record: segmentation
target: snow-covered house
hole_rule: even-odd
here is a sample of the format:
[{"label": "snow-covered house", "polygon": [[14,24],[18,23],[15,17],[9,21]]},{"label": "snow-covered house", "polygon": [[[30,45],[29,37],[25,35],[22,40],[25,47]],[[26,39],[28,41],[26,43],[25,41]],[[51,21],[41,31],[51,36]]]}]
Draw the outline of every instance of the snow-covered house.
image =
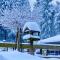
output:
[{"label": "snow-covered house", "polygon": [[35,40],[40,40],[40,35],[39,37],[40,31],[39,25],[35,22],[28,22],[24,25],[23,30],[23,35],[24,33],[23,39],[26,40],[30,40],[28,39],[32,38],[32,40],[37,41]]},{"label": "snow-covered house", "polygon": [[31,49],[29,49],[29,53],[32,54],[34,54],[33,44],[37,42],[36,41],[40,40],[40,35],[39,37],[40,31],[39,25],[35,22],[26,22],[26,23],[23,28],[23,34],[24,34],[23,38],[25,41],[26,42],[30,44],[31,45]]},{"label": "snow-covered house", "polygon": [[[43,44],[41,45],[51,45],[55,46],[60,45],[60,35],[55,35],[57,36],[52,37],[42,40],[38,41],[37,45],[38,44],[39,45]],[[60,55],[60,50],[58,49],[47,49],[49,50],[45,49],[42,49],[42,52],[45,51],[47,55]]]}]

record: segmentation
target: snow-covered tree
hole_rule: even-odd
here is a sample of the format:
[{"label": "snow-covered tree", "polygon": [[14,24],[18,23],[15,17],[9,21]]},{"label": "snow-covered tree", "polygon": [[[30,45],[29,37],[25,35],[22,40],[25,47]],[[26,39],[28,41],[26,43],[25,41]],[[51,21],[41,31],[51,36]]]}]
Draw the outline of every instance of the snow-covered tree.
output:
[{"label": "snow-covered tree", "polygon": [[27,0],[3,0],[1,3],[1,13],[4,14],[0,16],[0,20],[1,22],[0,23],[4,24],[3,25],[13,29],[14,28],[16,28],[16,20],[18,23],[17,24],[21,25],[22,26],[23,26],[25,22],[29,20],[31,15],[30,14],[31,10],[30,12],[30,8],[29,1]]},{"label": "snow-covered tree", "polygon": [[34,4],[34,8],[32,12],[32,15],[31,20],[34,21],[38,22],[40,26],[41,30],[41,35],[40,33],[42,39],[42,33],[43,35],[42,29],[42,25],[44,22],[43,14],[44,12],[45,5],[44,0],[36,0],[36,3]]},{"label": "snow-covered tree", "polygon": [[51,0],[35,0],[37,1],[35,5],[34,9],[32,13],[32,20],[33,20],[37,21],[40,25],[41,31],[41,39],[44,38],[46,38],[50,36],[49,33],[50,35],[49,31],[50,27],[49,29],[49,23],[48,22],[49,18],[48,14],[50,14],[48,10],[48,8],[49,10],[48,5]]},{"label": "snow-covered tree", "polygon": [[40,33],[41,37],[40,35],[41,39],[42,39],[50,37],[56,35],[54,23],[55,21],[55,16],[56,12],[55,7],[56,6],[52,5],[52,0],[35,0],[37,1],[35,5],[34,9],[32,13],[32,20],[33,20],[39,23],[40,25],[41,31],[41,35]]},{"label": "snow-covered tree", "polygon": [[54,26],[56,35],[59,34],[60,34],[60,2],[56,4],[58,5],[55,7],[56,12],[54,18],[55,22],[54,20]]},{"label": "snow-covered tree", "polygon": [[[54,20],[55,12],[56,12],[53,6],[52,5],[48,4],[48,6],[46,10],[45,11],[45,19],[47,22],[48,33],[48,37],[54,36],[55,34],[54,24]],[[48,2],[50,3],[52,1]]]},{"label": "snow-covered tree", "polygon": [[[43,14],[43,17],[45,21],[44,24],[42,25],[42,28],[43,26],[45,27],[43,28],[42,32],[45,32],[43,33],[44,36],[42,36],[42,38],[48,38],[48,37],[51,37],[55,35],[60,34],[60,22],[59,22],[60,21],[60,18],[59,17],[60,17],[60,12],[59,12],[60,11],[60,2],[58,1],[57,0],[55,1],[55,0],[50,0],[48,1],[48,0],[46,0],[46,2],[47,4],[45,6],[46,8],[45,7],[44,14]],[[45,30],[43,31],[43,30]]]},{"label": "snow-covered tree", "polygon": [[44,7],[43,9],[44,5],[43,3],[45,2],[42,0],[36,0],[36,4],[35,2],[32,13],[32,18],[31,18],[33,21],[40,22],[44,19],[42,18],[44,9]]}]

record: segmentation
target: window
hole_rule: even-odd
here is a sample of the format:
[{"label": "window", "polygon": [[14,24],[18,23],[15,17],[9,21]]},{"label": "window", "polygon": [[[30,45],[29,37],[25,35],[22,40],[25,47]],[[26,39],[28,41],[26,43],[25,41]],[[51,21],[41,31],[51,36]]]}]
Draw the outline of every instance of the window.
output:
[{"label": "window", "polygon": [[33,35],[38,36],[38,32],[34,32]]}]

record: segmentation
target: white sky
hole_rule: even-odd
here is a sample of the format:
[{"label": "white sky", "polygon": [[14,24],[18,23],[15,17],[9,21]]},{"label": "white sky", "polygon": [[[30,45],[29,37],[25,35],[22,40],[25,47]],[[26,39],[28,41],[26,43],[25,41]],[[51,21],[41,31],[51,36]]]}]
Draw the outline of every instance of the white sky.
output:
[{"label": "white sky", "polygon": [[34,4],[36,1],[37,0],[29,0],[31,8],[31,12],[33,10]]}]

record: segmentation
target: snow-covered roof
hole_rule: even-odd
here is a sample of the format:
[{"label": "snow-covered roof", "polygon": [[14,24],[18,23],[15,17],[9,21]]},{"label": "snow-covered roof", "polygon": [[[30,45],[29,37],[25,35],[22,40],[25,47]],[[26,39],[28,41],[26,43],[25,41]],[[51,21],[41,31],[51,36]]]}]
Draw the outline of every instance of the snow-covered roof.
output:
[{"label": "snow-covered roof", "polygon": [[42,44],[47,43],[59,42],[60,42],[60,35],[56,35],[56,36],[45,39],[38,41],[37,45],[38,44]]},{"label": "snow-covered roof", "polygon": [[39,25],[35,22],[26,22],[26,23],[23,28],[23,33],[27,27],[29,30],[37,31],[41,32],[40,31]]},{"label": "snow-covered roof", "polygon": [[23,39],[25,39],[28,40],[26,39],[33,38],[40,39],[40,37],[39,36],[35,36],[30,34],[28,34],[24,36],[23,35]]}]

